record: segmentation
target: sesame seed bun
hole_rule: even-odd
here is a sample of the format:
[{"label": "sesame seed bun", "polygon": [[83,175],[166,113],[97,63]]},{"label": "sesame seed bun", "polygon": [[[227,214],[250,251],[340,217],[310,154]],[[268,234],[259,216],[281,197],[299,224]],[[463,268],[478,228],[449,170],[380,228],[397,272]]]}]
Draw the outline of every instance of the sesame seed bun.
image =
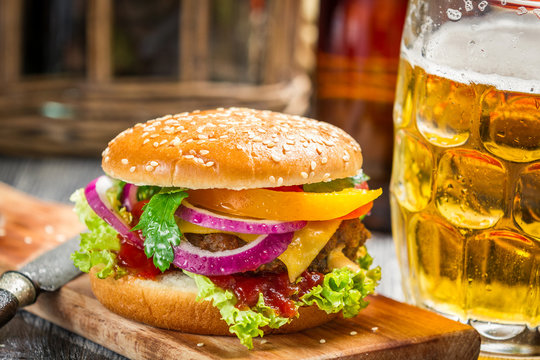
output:
[{"label": "sesame seed bun", "polygon": [[[221,320],[220,311],[207,301],[195,301],[197,289],[195,282],[190,278],[178,271],[171,272],[158,276],[156,280],[146,280],[129,275],[116,279],[110,277],[106,279],[100,279],[95,276],[95,269],[92,270],[90,279],[93,292],[99,301],[108,309],[124,317],[148,324],[157,327],[191,333],[210,335],[228,335],[232,336],[225,321]],[[319,309],[315,306],[299,308],[300,317],[294,318],[292,322],[277,329],[264,329],[265,334],[274,333],[288,333],[295,332],[320,325],[337,317],[337,314],[327,314]]]},{"label": "sesame seed bun", "polygon": [[103,153],[102,167],[106,173],[112,177],[139,185],[155,185],[163,187],[182,187],[192,189],[216,188],[241,189],[297,185],[354,176],[362,166],[362,156],[359,144],[344,131],[330,124],[298,116],[241,108],[229,108],[170,115],[138,125],[124,131],[111,141]]}]

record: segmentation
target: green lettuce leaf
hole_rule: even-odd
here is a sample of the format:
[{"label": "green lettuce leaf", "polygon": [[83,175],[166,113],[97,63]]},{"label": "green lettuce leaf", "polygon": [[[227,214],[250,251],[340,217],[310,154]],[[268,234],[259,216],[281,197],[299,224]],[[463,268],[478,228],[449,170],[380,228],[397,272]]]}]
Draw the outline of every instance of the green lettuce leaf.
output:
[{"label": "green lettuce leaf", "polygon": [[242,344],[250,349],[254,348],[252,338],[265,335],[261,329],[266,326],[272,328],[278,328],[291,321],[291,319],[277,316],[274,310],[264,304],[262,294],[260,294],[257,304],[251,309],[247,310],[241,310],[235,307],[237,300],[235,296],[231,291],[222,289],[214,284],[208,277],[191,273],[184,271],[184,273],[194,279],[197,285],[198,289],[197,301],[204,300],[212,302],[215,307],[219,310],[223,320],[230,326],[229,331],[237,336]]},{"label": "green lettuce leaf", "polygon": [[315,287],[309,292],[301,297],[300,304],[310,306],[315,304],[322,310],[328,313],[335,313],[342,311],[345,318],[355,317],[361,309],[365,308],[369,303],[363,298],[373,292],[380,279],[380,267],[369,270],[363,269],[356,273],[347,268],[335,269],[331,272],[325,275],[323,284]]},{"label": "green lettuce leaf", "polygon": [[331,181],[325,182],[321,182],[309,184],[304,184],[302,189],[306,192],[314,192],[318,193],[329,192],[334,192],[341,191],[346,188],[352,188],[359,184],[369,180],[369,177],[361,171],[358,174],[352,177],[337,179]]},{"label": "green lettuce leaf", "polygon": [[157,194],[161,191],[161,187],[148,185],[142,185],[144,186],[139,186],[137,190],[137,200],[140,201],[148,199]]},{"label": "green lettuce leaf", "polygon": [[174,259],[174,253],[173,246],[180,245],[180,240],[182,235],[175,221],[174,214],[184,198],[189,195],[183,189],[163,188],[159,193],[153,196],[150,200],[143,208],[143,213],[138,224],[132,230],[141,230],[145,238],[144,245],[145,254],[149,258],[153,256],[154,265],[162,271],[167,270]]},{"label": "green lettuce leaf", "polygon": [[70,256],[76,266],[83,272],[89,272],[93,266],[100,265],[100,269],[97,275],[100,278],[105,278],[112,275],[119,275],[123,273],[123,269],[119,268],[116,263],[116,256],[115,251],[120,250],[120,242],[117,236],[117,232],[96,214],[89,206],[84,193],[84,189],[78,189],[69,199],[75,203],[75,211],[79,217],[80,221],[87,225],[88,231],[81,234],[80,249]]}]

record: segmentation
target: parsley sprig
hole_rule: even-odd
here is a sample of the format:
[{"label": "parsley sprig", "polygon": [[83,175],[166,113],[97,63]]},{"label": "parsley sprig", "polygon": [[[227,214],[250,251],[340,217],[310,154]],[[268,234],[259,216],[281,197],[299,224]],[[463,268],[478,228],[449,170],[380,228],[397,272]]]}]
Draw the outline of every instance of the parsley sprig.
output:
[{"label": "parsley sprig", "polygon": [[174,259],[174,253],[173,246],[179,245],[182,234],[177,225],[174,218],[174,214],[180,205],[183,199],[189,195],[183,189],[163,188],[158,193],[151,197],[150,201],[145,205],[139,222],[132,230],[141,230],[144,237],[144,250],[147,257],[153,257],[154,265],[163,272],[169,268]]}]

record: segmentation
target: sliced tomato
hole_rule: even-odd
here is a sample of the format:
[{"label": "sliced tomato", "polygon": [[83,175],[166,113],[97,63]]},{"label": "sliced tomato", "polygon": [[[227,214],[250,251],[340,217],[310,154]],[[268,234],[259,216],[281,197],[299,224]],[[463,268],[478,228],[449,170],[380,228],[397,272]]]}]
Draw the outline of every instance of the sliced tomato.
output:
[{"label": "sliced tomato", "polygon": [[339,220],[343,220],[354,219],[360,217],[360,216],[368,214],[370,210],[371,210],[373,206],[373,202],[371,202],[367,204],[360,207],[346,215],[338,218]]},{"label": "sliced tomato", "polygon": [[284,186],[271,188],[267,188],[265,189],[276,191],[283,191],[288,192],[286,191],[295,192],[303,192],[303,190],[302,186],[298,185],[293,185],[289,186]]},{"label": "sliced tomato", "polygon": [[338,192],[320,193],[278,191],[263,189],[232,190],[218,189],[192,190],[188,191],[190,203],[218,211],[240,216],[264,219],[289,221],[302,220],[315,221],[335,219],[344,216],[361,207],[371,202],[382,194],[382,189],[370,190],[348,188]]}]

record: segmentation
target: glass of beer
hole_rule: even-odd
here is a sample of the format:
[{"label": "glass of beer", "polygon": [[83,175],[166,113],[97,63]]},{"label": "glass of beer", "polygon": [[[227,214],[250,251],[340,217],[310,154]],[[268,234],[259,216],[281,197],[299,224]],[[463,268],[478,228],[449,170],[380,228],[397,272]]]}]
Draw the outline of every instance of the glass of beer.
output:
[{"label": "glass of beer", "polygon": [[540,0],[410,0],[401,46],[400,63],[394,112],[394,149],[391,188],[392,227],[408,301],[457,320],[471,324],[482,336],[482,350],[493,353],[529,356],[540,355],[540,10]]}]

